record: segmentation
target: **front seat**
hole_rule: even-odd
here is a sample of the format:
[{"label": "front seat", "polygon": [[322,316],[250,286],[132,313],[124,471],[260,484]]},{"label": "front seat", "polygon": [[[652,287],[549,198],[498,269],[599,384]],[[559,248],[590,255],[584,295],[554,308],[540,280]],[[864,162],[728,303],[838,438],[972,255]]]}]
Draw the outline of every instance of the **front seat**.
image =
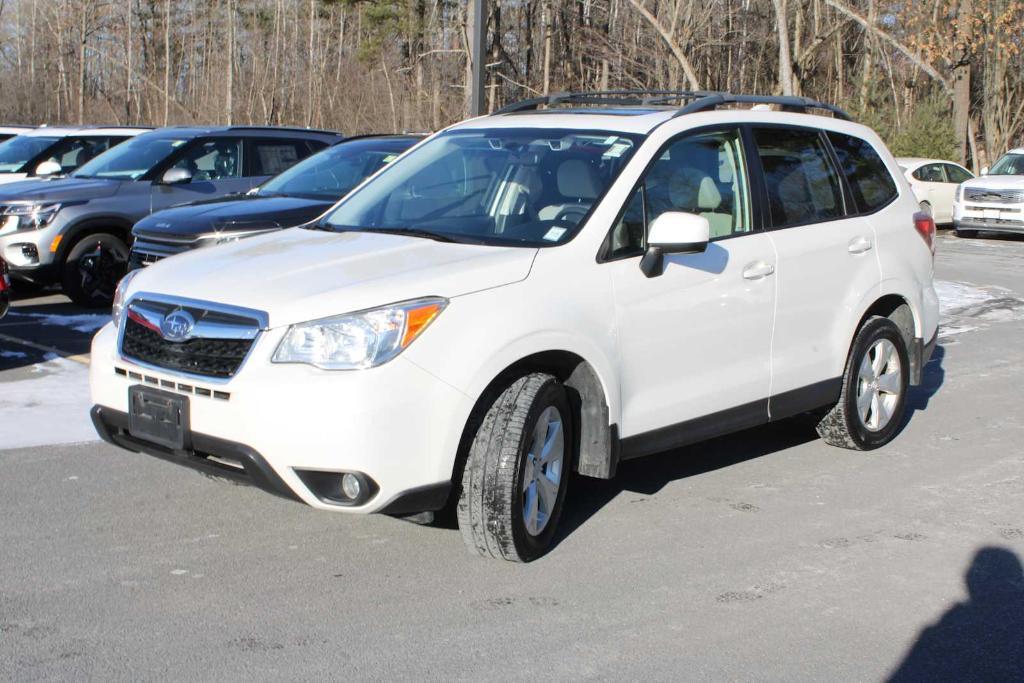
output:
[{"label": "front seat", "polygon": [[538,217],[542,220],[553,220],[565,211],[570,211],[575,207],[578,212],[578,217],[575,212],[571,214],[580,218],[587,212],[600,193],[600,180],[597,173],[591,164],[579,159],[569,159],[561,162],[556,172],[556,177],[558,193],[567,201],[543,207],[538,213]]},{"label": "front seat", "polygon": [[722,196],[713,178],[697,168],[684,168],[678,170],[670,177],[668,189],[670,200],[675,210],[698,214],[707,219],[710,227],[709,233],[711,238],[723,237],[731,234],[733,230],[733,216],[728,212],[722,211]]}]

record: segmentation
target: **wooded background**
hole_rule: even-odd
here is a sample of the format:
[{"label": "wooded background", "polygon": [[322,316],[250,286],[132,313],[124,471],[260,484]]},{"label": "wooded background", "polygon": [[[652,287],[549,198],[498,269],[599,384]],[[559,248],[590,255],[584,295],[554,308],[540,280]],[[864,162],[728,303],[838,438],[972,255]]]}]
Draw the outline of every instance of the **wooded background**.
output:
[{"label": "wooded background", "polygon": [[[802,94],[838,104],[880,132],[896,153],[965,159],[977,169],[1024,139],[1024,0],[937,0],[930,2],[850,0],[489,0],[485,59],[488,107],[559,90],[642,88],[714,89],[749,93]],[[466,116],[470,62],[466,30],[468,7],[466,0],[0,0],[0,123],[285,124],[332,128],[346,133],[435,130]]]}]

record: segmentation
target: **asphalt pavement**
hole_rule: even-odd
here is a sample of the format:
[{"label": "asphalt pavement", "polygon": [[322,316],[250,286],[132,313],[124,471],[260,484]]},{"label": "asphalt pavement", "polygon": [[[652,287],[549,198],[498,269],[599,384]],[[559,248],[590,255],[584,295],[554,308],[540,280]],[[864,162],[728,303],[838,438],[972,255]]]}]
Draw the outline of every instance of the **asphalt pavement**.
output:
[{"label": "asphalt pavement", "polygon": [[[82,392],[88,333],[96,312],[76,310],[57,296],[22,300],[1,326],[0,409],[0,678],[15,680],[526,679],[784,680],[788,681],[1019,680],[1024,676],[1024,307],[1024,239],[963,240],[942,236],[937,263],[944,331],[922,387],[914,388],[907,424],[894,443],[870,454],[833,449],[817,439],[807,418],[787,421],[623,465],[615,481],[572,480],[561,541],[548,556],[525,566],[468,555],[457,530],[419,526],[402,520],[325,513],[97,442],[59,443],[62,426],[79,419],[72,404],[66,416],[49,411],[47,396],[4,401],[6,387],[32,388],[48,377],[70,394]],[[4,418],[6,410],[39,418],[33,429],[53,430],[48,445],[12,449],[29,421]]]}]

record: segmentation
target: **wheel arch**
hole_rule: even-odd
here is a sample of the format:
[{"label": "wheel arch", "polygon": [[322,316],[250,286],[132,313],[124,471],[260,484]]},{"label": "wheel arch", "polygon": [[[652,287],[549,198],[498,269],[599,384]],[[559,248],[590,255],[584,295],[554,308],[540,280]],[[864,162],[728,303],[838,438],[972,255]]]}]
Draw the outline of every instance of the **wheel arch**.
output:
[{"label": "wheel arch", "polygon": [[57,262],[63,264],[70,250],[83,238],[88,235],[104,232],[114,235],[122,239],[126,245],[130,247],[131,241],[131,231],[133,223],[125,217],[113,215],[91,217],[74,223],[64,228],[62,232],[62,238],[57,251]]},{"label": "wheel arch", "polygon": [[517,378],[529,373],[540,372],[555,376],[566,388],[573,411],[575,443],[573,457],[575,471],[586,476],[608,479],[614,476],[618,461],[618,438],[617,427],[612,421],[607,385],[594,365],[578,353],[564,349],[548,349],[529,353],[507,364],[491,378],[480,392],[464,426],[453,476],[454,482],[459,480],[468,450],[481,419],[498,395]]}]

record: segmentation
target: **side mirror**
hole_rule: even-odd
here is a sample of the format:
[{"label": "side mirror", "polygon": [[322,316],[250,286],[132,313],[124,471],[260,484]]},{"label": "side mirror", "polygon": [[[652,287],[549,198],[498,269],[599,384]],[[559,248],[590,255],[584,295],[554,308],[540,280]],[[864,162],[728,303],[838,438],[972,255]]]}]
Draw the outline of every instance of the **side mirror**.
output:
[{"label": "side mirror", "polygon": [[710,225],[707,219],[699,215],[682,212],[665,212],[658,216],[650,225],[647,241],[647,248],[640,264],[641,271],[649,278],[659,276],[664,272],[664,254],[691,254],[704,252],[707,248],[710,238]]},{"label": "side mirror", "polygon": [[161,184],[172,185],[189,183],[192,179],[192,175],[189,170],[175,167],[167,170],[161,178],[160,182]]},{"label": "side mirror", "polygon": [[34,174],[39,177],[47,177],[60,174],[63,170],[60,164],[55,159],[50,159],[40,163],[35,169]]},{"label": "side mirror", "polygon": [[983,166],[980,172],[980,175],[985,176],[987,176],[989,172],[989,167],[987,166]]}]

